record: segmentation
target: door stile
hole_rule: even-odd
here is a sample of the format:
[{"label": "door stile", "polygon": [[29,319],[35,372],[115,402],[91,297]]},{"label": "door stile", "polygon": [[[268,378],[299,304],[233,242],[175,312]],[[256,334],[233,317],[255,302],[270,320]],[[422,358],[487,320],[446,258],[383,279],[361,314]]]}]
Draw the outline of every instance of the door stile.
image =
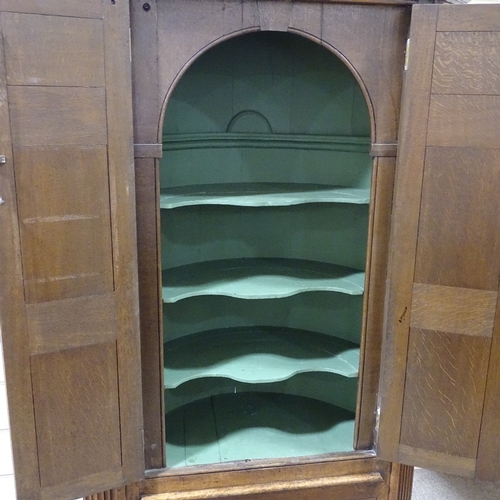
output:
[{"label": "door stile", "polygon": [[0,164],[0,197],[4,201],[0,208],[0,225],[2,232],[0,239],[0,266],[2,278],[0,282],[0,333],[2,337],[6,375],[8,379],[7,387],[10,412],[11,435],[23,437],[19,440],[13,440],[12,445],[14,461],[16,465],[17,487],[19,497],[37,500],[41,497],[35,486],[39,483],[37,456],[37,446],[34,419],[34,409],[31,391],[31,376],[26,314],[24,305],[24,294],[20,239],[17,209],[15,177],[13,165],[13,154],[10,123],[3,34],[3,15],[0,11],[0,153],[6,157],[6,164]]},{"label": "door stile", "polygon": [[[407,332],[409,328],[412,287],[415,269],[415,258],[417,249],[418,217],[420,210],[421,188],[423,180],[423,170],[411,166],[415,164],[419,165],[424,162],[427,133],[428,109],[428,95],[420,89],[431,89],[432,67],[428,61],[433,58],[433,53],[438,10],[438,6],[428,6],[428,9],[413,10],[412,21],[419,29],[418,34],[410,30],[411,49],[416,55],[406,73],[403,88],[403,96],[412,97],[402,100],[400,131],[396,172],[396,188],[393,213],[399,216],[392,218],[391,240],[398,242],[397,248],[394,244],[390,246],[387,296],[385,316],[386,320],[381,377],[381,391],[379,397],[379,406],[384,416],[379,420],[378,437],[378,451],[384,459],[398,462],[398,452],[408,346]],[[406,134],[412,137],[411,143],[400,140]]]}]

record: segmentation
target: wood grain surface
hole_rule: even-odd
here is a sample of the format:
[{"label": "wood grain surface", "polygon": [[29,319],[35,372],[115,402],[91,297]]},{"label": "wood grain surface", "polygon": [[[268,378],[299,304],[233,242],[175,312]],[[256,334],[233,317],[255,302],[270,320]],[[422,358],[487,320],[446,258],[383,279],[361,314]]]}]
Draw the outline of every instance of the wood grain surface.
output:
[{"label": "wood grain surface", "polygon": [[[143,386],[144,446],[146,469],[162,468],[166,465],[165,452],[165,432],[163,394],[163,328],[161,322],[160,289],[159,216],[157,202],[157,192],[159,188],[159,162],[150,156],[139,158],[136,154],[135,168],[137,237],[138,253],[141,344],[141,363]],[[134,141],[138,144],[159,144],[161,149],[162,126],[158,123],[161,104],[158,75],[158,33],[156,1],[150,1],[151,9],[146,12],[140,3],[132,2],[130,6],[133,68],[132,76],[133,84],[133,101]]]},{"label": "wood grain surface", "polygon": [[[104,86],[103,23],[101,19],[89,19],[14,13],[5,13],[3,17],[3,26],[6,45],[7,76],[9,85],[58,86],[74,86],[95,87]],[[21,46],[25,49],[20,54],[17,48]]]},{"label": "wood grain surface", "polygon": [[405,445],[472,459],[476,457],[480,429],[489,353],[491,340],[487,338],[467,336],[412,328],[410,332],[410,339],[401,432],[401,443]]},{"label": "wood grain surface", "polygon": [[[498,122],[500,111],[496,65],[497,28],[490,32],[499,15],[490,7],[473,11],[470,7],[454,9],[449,6],[416,6],[414,10],[408,78],[412,70],[433,71],[432,86],[416,77],[409,99],[428,109],[428,126],[422,121],[402,122],[399,163],[401,176],[397,181],[396,200],[411,201],[414,211],[399,212],[394,223],[392,254],[406,261],[405,266],[410,273],[402,276],[399,268],[392,269],[388,313],[389,328],[385,354],[396,371],[387,370],[395,379],[384,381],[383,398],[397,412],[394,387],[402,388],[403,411],[402,415],[387,417],[383,407],[381,415],[381,454],[406,463],[470,477],[498,478],[500,472],[487,463],[495,444],[493,428],[498,434],[498,421],[493,422],[493,391],[498,389],[500,381],[493,365],[498,353],[498,292],[500,269],[497,256],[500,251],[498,180],[500,176],[498,149]],[[419,65],[421,39],[433,38],[424,24],[424,12],[430,13],[432,9],[438,12],[437,32],[423,69]],[[391,437],[388,423],[397,425],[401,417],[401,430]],[[416,243],[416,253],[408,254],[406,247]],[[401,289],[412,299],[402,303]],[[410,182],[418,177],[422,183]],[[396,310],[392,303],[402,304]],[[396,455],[385,455],[390,450]]]},{"label": "wood grain surface", "polygon": [[422,329],[476,336],[492,337],[498,292],[490,291],[415,283],[413,288],[412,311],[409,327]]},{"label": "wood grain surface", "polygon": [[[391,242],[389,258],[388,289],[385,308],[386,322],[382,358],[381,391],[380,396],[381,412],[379,428],[378,450],[382,459],[398,461],[399,439],[404,388],[404,376],[406,365],[408,345],[408,336],[415,264],[423,171],[422,166],[425,158],[428,114],[428,95],[431,86],[432,70],[430,63],[433,53],[438,10],[438,6],[429,6],[425,9],[414,9],[412,15],[412,28],[410,33],[412,44],[410,64],[405,79],[403,91],[403,97],[401,113],[400,137],[396,169],[395,194],[391,232]],[[404,139],[411,136],[411,140]]]},{"label": "wood grain surface", "polygon": [[[33,354],[39,354],[85,346],[116,340],[116,309],[115,298],[113,294],[108,294],[58,301],[53,301],[37,304],[32,304],[27,307],[28,328],[30,337],[30,344]],[[80,313],[75,316],[75,309]]]},{"label": "wood grain surface", "polygon": [[497,216],[500,210],[500,198],[498,194],[500,187],[500,151],[489,149],[470,149],[465,147],[447,148],[427,147],[419,224],[418,243],[416,260],[415,281],[421,283],[429,283],[486,290],[497,290],[500,271],[500,261],[496,256],[500,251],[500,220]]},{"label": "wood grain surface", "polygon": [[500,48],[500,32],[441,32],[436,34],[436,50],[434,60],[432,93],[455,94],[486,94],[498,95],[500,91],[500,62],[498,55]]},{"label": "wood grain surface", "polygon": [[[40,460],[40,474],[42,487],[58,485],[88,475],[112,468],[118,468],[121,464],[119,412],[116,370],[116,342],[85,347],[76,351],[72,350],[35,355],[32,359],[32,368],[38,444]],[[77,362],[78,369],[74,370]]]},{"label": "wood grain surface", "polygon": [[14,457],[19,500],[35,500],[72,498],[139,479],[145,474],[143,461],[135,227],[128,3],[51,1],[43,2],[0,2],[0,7],[11,11],[1,12],[2,46],[0,63],[2,108],[11,115],[1,114],[2,152],[8,157],[8,169],[1,168],[1,190],[6,202],[1,211],[8,216],[5,254],[10,262],[2,262],[7,288],[1,290],[2,318],[8,304],[10,320],[2,324],[3,333],[13,341],[5,343],[6,375],[9,382]]},{"label": "wood grain surface", "polygon": [[500,118],[500,95],[464,95],[432,94],[430,100],[428,135],[428,146],[487,148],[496,148],[500,141],[500,129],[496,126]]},{"label": "wood grain surface", "polygon": [[498,31],[500,24],[500,13],[496,5],[483,5],[479,8],[475,5],[464,5],[457,8],[451,5],[441,5],[439,9],[439,14],[437,27],[437,31],[460,31],[464,32],[471,31],[475,32],[480,31],[488,32],[489,31]]}]

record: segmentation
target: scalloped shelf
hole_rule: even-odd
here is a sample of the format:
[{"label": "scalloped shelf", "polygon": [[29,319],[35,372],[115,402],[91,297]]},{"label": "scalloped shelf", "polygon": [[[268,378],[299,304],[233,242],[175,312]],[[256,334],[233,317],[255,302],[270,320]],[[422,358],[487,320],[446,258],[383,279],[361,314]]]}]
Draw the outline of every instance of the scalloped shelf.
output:
[{"label": "scalloped shelf", "polygon": [[174,340],[165,344],[164,358],[165,362],[164,374],[165,388],[173,389],[185,382],[199,378],[222,377],[245,383],[268,383],[286,380],[300,373],[316,371],[334,373],[350,378],[357,377],[359,362],[359,348],[353,344],[336,338],[310,331],[273,327],[245,327],[208,331]]},{"label": "scalloped shelf", "polygon": [[353,451],[354,413],[323,402],[308,398],[274,393],[242,393],[220,395],[191,403],[166,414],[167,430],[167,467],[175,467],[242,460],[291,457]]},{"label": "scalloped shelf", "polygon": [[226,184],[211,184],[176,187],[161,190],[160,197],[160,209],[171,209],[188,206],[205,205],[225,205],[246,207],[287,206],[316,203],[368,204],[370,200],[370,194],[369,189],[363,189],[340,187],[317,184],[282,183],[230,183]]},{"label": "scalloped shelf", "polygon": [[163,278],[162,297],[164,303],[173,303],[186,298],[205,295],[219,295],[245,299],[265,299],[282,298],[305,292],[318,291],[338,292],[353,295],[363,295],[365,273],[342,266],[298,259],[259,258],[253,259],[245,258],[243,259],[227,259],[186,265],[164,270],[162,274]]}]

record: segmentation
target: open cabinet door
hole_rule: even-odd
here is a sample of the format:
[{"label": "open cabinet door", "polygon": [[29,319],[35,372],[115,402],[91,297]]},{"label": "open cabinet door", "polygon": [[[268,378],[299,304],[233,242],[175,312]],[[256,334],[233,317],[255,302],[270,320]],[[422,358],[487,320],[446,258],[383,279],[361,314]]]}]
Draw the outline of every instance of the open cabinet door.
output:
[{"label": "open cabinet door", "polygon": [[500,329],[499,298],[500,250],[500,6],[424,5],[413,7],[409,57],[403,99],[391,244],[389,285],[380,406],[379,451],[381,458],[464,476],[493,480],[500,479]]},{"label": "open cabinet door", "polygon": [[6,156],[0,167],[0,256],[1,260],[0,309],[18,496],[18,500],[66,500],[139,480],[143,476],[142,421],[137,287],[129,32],[129,6],[127,0],[0,0],[0,154]]}]

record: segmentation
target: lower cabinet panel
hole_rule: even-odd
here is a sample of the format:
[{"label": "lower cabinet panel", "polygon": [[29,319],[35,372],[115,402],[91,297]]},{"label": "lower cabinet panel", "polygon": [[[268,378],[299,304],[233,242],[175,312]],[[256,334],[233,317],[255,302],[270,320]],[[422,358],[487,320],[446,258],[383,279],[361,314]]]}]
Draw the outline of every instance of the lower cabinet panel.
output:
[{"label": "lower cabinet panel", "polygon": [[175,475],[170,471],[151,471],[148,478],[140,485],[140,497],[126,497],[126,500],[137,500],[142,497],[151,500],[200,500],[220,498],[225,499],[266,500],[327,500],[410,500],[413,468],[380,461],[371,457],[361,458],[359,454],[354,454],[344,460],[292,464],[289,460],[287,465],[265,464],[259,468],[249,469],[247,465],[241,464],[239,469],[235,469],[238,463],[228,464],[226,469],[214,470],[214,466],[197,467],[190,472]]}]

